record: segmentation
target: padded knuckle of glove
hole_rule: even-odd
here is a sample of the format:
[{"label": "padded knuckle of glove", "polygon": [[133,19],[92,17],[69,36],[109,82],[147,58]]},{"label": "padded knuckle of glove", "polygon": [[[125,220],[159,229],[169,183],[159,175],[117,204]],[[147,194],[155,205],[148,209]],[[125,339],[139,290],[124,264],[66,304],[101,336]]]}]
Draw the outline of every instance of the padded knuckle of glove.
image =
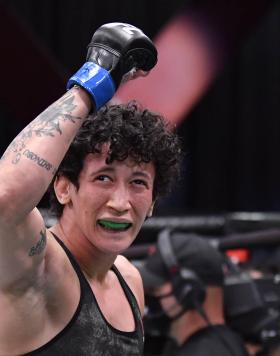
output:
[{"label": "padded knuckle of glove", "polygon": [[87,61],[79,71],[75,75],[71,77],[67,85],[68,89],[76,84],[85,88],[92,97],[95,103],[96,109],[98,109],[108,101],[114,94],[125,75],[133,69],[147,71],[151,70],[155,65],[157,61],[157,51],[151,40],[139,29],[131,25],[122,23],[110,23],[102,26],[93,34],[91,41],[88,46],[88,50],[86,59]]}]

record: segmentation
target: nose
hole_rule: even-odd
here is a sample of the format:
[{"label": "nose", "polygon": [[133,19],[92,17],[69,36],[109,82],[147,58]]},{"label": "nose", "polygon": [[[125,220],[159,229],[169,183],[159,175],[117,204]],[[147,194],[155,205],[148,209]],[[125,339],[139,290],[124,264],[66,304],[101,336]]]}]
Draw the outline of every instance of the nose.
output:
[{"label": "nose", "polygon": [[110,192],[110,196],[108,202],[107,201],[107,206],[116,211],[119,213],[121,213],[125,212],[130,209],[130,196],[128,190],[125,186],[121,185],[122,186],[118,185],[114,190]]}]

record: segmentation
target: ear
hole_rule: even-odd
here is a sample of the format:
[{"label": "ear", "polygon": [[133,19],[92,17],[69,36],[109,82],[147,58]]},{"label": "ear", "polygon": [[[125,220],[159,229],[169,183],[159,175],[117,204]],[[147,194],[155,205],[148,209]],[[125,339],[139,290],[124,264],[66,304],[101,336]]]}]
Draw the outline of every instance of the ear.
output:
[{"label": "ear", "polygon": [[65,205],[70,202],[70,182],[68,178],[64,176],[58,176],[55,178],[54,185],[54,190],[57,198],[60,204]]},{"label": "ear", "polygon": [[147,214],[147,218],[153,217],[152,216],[155,203],[155,201],[153,201],[149,209]]}]

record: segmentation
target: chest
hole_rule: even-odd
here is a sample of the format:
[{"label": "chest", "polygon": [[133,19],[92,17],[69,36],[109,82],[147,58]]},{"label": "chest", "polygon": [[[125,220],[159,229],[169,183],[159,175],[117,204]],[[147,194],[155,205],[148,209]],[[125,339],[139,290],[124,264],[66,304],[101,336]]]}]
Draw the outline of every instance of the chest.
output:
[{"label": "chest", "polygon": [[121,331],[128,332],[134,331],[136,326],[135,325],[134,315],[132,309],[132,307],[126,294],[117,277],[113,277],[110,281],[106,286],[101,286],[93,282],[89,282],[90,287],[93,293],[97,303],[97,305],[101,314],[108,324],[110,324],[114,328]]}]

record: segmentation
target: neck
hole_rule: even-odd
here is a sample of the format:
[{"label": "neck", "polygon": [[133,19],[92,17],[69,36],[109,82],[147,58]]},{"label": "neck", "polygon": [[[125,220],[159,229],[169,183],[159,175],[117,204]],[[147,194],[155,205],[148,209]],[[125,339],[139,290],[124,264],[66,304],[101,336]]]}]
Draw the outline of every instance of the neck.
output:
[{"label": "neck", "polygon": [[[170,336],[176,340],[179,345],[181,345],[191,336],[198,331],[208,326],[208,323],[201,315],[197,310],[190,310],[185,313],[179,318],[171,323]],[[223,315],[223,299],[222,288],[216,287],[207,287],[206,299],[203,305],[203,308],[211,325],[224,324],[225,322]]]},{"label": "neck", "polygon": [[117,256],[115,254],[111,254],[105,253],[99,250],[87,239],[85,235],[73,227],[61,217],[56,225],[53,226],[50,230],[59,237],[71,252],[79,264],[82,269],[89,280],[94,280],[102,282],[105,278],[108,272],[112,266]]}]

